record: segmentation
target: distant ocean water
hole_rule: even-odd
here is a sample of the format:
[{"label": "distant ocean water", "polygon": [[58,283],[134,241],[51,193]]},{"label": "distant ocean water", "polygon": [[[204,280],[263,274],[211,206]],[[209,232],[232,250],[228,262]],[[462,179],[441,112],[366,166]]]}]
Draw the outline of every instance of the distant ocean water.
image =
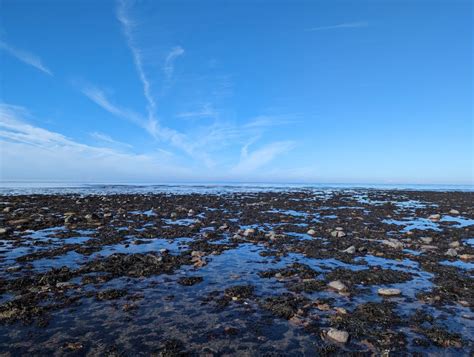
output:
[{"label": "distant ocean water", "polygon": [[313,190],[317,191],[326,190],[378,189],[383,190],[412,190],[435,191],[458,191],[469,192],[474,191],[474,185],[442,185],[420,184],[333,184],[329,183],[307,184],[281,183],[166,183],[159,184],[141,183],[85,183],[63,182],[35,182],[13,181],[0,182],[0,195],[36,194],[106,194],[159,193],[182,194],[192,193],[209,194],[217,194],[237,192],[295,191],[302,190]]}]

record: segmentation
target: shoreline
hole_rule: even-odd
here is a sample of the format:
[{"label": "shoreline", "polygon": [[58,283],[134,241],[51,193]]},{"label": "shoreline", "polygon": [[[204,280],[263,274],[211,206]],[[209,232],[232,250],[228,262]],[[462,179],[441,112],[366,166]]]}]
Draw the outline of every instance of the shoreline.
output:
[{"label": "shoreline", "polygon": [[315,354],[355,352],[380,353],[388,349],[394,353],[468,353],[474,349],[473,283],[474,255],[474,192],[389,190],[361,188],[203,193],[192,192],[2,195],[0,253],[0,349],[8,353],[73,353],[101,355],[110,351],[121,353],[207,354],[212,355],[247,353]]}]

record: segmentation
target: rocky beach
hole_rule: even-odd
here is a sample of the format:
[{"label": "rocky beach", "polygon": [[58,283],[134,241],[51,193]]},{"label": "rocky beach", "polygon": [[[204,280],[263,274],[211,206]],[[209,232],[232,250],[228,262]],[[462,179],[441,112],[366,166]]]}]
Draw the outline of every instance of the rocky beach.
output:
[{"label": "rocky beach", "polygon": [[151,192],[3,194],[0,203],[0,356],[47,355],[133,356],[139,355],[182,356],[370,355],[471,355],[474,351],[474,192],[449,191],[359,189],[301,189],[288,190],[237,190],[229,192]]}]

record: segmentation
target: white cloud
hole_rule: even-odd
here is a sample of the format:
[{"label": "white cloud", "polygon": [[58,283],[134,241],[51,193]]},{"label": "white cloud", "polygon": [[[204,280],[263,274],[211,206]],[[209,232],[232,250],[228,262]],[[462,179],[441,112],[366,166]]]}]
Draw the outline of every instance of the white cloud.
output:
[{"label": "white cloud", "polygon": [[313,31],[332,30],[338,29],[357,28],[367,27],[369,26],[368,22],[362,21],[360,22],[354,22],[344,23],[333,25],[316,27],[307,29],[307,31]]},{"label": "white cloud", "polygon": [[164,73],[169,80],[172,76],[174,72],[174,64],[175,60],[185,52],[183,48],[179,46],[176,46],[170,51],[166,57],[165,63],[163,69]]},{"label": "white cloud", "polygon": [[89,134],[93,139],[103,142],[111,144],[115,146],[122,146],[130,148],[132,148],[132,145],[119,141],[118,141],[114,139],[108,135],[103,133],[97,132],[93,132]]},{"label": "white cloud", "polygon": [[213,108],[213,106],[209,103],[205,103],[200,109],[193,111],[182,112],[177,114],[176,116],[180,118],[190,119],[194,118],[209,117],[214,118],[218,116],[219,114],[217,110]]},{"label": "white cloud", "polygon": [[27,112],[23,108],[0,103],[0,127],[1,163],[0,172],[2,180],[17,180],[21,179],[40,180],[106,181],[111,182],[118,179],[131,181],[138,180],[166,180],[189,177],[191,171],[177,166],[175,162],[170,162],[167,156],[160,153],[152,154],[134,154],[119,152],[113,149],[82,144],[61,134],[34,126],[26,122]]},{"label": "white cloud", "polygon": [[238,175],[249,174],[269,163],[282,154],[289,151],[294,147],[294,143],[290,141],[282,141],[278,142],[274,142],[266,145],[265,146],[250,153],[248,152],[249,144],[245,145],[242,149],[240,162],[231,170],[232,173]]},{"label": "white cloud", "polygon": [[117,18],[121,24],[128,46],[131,51],[136,69],[143,86],[143,93],[147,101],[148,118],[150,125],[154,125],[157,105],[151,93],[151,84],[144,70],[143,58],[141,52],[135,44],[132,33],[135,24],[128,14],[130,3],[125,0],[119,0],[118,3],[117,14]]},{"label": "white cloud", "polygon": [[0,48],[2,49],[19,60],[51,76],[53,75],[50,69],[49,69],[44,65],[39,57],[26,51],[14,48],[2,41],[0,41]]}]

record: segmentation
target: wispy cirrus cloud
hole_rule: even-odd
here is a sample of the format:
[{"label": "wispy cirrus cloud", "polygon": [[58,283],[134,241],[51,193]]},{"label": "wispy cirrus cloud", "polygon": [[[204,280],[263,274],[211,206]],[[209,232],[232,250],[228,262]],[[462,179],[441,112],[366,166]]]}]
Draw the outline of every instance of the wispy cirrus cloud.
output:
[{"label": "wispy cirrus cloud", "polygon": [[52,71],[43,64],[41,59],[37,56],[33,54],[26,51],[15,48],[0,40],[0,48],[22,62],[31,66],[39,70],[48,75],[53,76]]},{"label": "wispy cirrus cloud", "polygon": [[88,135],[92,138],[100,142],[102,142],[113,145],[114,146],[121,146],[129,148],[130,148],[134,147],[131,145],[114,139],[109,135],[103,133],[97,132],[92,132]]},{"label": "wispy cirrus cloud", "polygon": [[360,21],[358,22],[352,22],[342,23],[334,25],[324,26],[315,27],[307,29],[306,31],[316,31],[333,30],[342,29],[359,28],[368,27],[369,23],[365,21]]},{"label": "wispy cirrus cloud", "polygon": [[[2,148],[2,156],[0,174],[2,180],[35,179],[46,179],[84,181],[102,181],[114,182],[117,178],[121,180],[132,181],[136,179],[147,180],[166,179],[180,177],[189,177],[191,171],[177,165],[175,161],[170,161],[169,153],[165,154],[158,150],[148,154],[134,154],[115,150],[107,147],[87,145],[76,141],[61,134],[38,127],[28,123],[29,113],[25,108],[6,104],[0,104],[0,144]],[[28,170],[23,169],[28,166]]]},{"label": "wispy cirrus cloud", "polygon": [[249,152],[249,144],[247,144],[242,148],[240,161],[231,171],[232,174],[241,175],[245,174],[249,174],[269,163],[275,159],[280,155],[293,149],[295,145],[293,141],[281,141],[268,144],[252,152]]},{"label": "wispy cirrus cloud", "polygon": [[166,57],[164,67],[163,65],[163,70],[165,74],[167,79],[171,78],[174,72],[174,63],[176,59],[184,54],[185,52],[183,48],[179,46],[176,46],[170,51]]},{"label": "wispy cirrus cloud", "polygon": [[132,54],[133,59],[138,75],[143,86],[143,93],[147,103],[148,120],[150,124],[155,126],[157,125],[152,123],[157,121],[156,114],[157,105],[155,100],[151,93],[151,83],[146,74],[144,67],[144,62],[142,53],[137,46],[134,40],[133,31],[135,24],[129,15],[130,2],[126,0],[119,0],[117,10],[117,18],[121,24],[124,35],[128,46]]},{"label": "wispy cirrus cloud", "polygon": [[219,113],[218,112],[210,103],[206,103],[201,106],[203,107],[193,111],[189,111],[178,113],[176,116],[180,118],[191,119],[195,118],[210,117],[217,117]]}]

